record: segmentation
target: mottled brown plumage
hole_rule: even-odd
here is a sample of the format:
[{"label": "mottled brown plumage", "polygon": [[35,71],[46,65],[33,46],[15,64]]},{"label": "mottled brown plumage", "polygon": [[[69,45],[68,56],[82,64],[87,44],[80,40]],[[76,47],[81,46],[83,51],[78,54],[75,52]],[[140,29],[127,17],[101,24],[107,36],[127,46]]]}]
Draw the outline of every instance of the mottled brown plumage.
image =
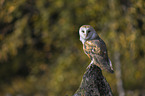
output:
[{"label": "mottled brown plumage", "polygon": [[109,58],[108,57],[107,49],[105,44],[104,42],[98,35],[94,29],[94,28],[89,25],[83,25],[80,29],[79,34],[80,32],[80,40],[82,41],[83,45],[83,47],[84,51],[91,60],[91,62],[89,66],[87,67],[90,67],[92,63],[93,64],[94,64],[101,68],[103,71],[103,69],[107,70],[107,71],[112,73],[114,72],[112,66],[112,64]]},{"label": "mottled brown plumage", "polygon": [[111,68],[109,62],[110,64],[108,57],[106,46],[103,40],[100,39],[96,40],[88,40],[84,43],[83,47],[84,51],[91,60],[93,60],[94,57],[94,64],[95,64],[103,70],[104,69],[105,69],[110,72],[113,73],[113,70]]}]

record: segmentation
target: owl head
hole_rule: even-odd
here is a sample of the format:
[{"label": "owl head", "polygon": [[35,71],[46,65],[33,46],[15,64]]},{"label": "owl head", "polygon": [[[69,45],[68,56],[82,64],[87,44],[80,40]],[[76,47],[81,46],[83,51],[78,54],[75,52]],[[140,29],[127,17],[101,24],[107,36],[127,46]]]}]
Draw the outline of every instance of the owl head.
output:
[{"label": "owl head", "polygon": [[80,27],[79,32],[80,37],[80,41],[84,44],[85,41],[87,40],[91,40],[97,38],[98,36],[95,30],[92,26],[88,25],[84,25]]}]

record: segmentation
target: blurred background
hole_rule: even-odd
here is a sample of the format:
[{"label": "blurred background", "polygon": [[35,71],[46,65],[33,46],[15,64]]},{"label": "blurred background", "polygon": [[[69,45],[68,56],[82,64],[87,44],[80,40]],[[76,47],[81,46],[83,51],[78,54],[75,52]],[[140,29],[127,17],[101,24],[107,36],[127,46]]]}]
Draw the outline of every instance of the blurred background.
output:
[{"label": "blurred background", "polygon": [[104,41],[108,49],[108,53],[113,65],[116,74],[111,74],[104,71],[103,70],[103,74],[106,78],[112,89],[114,96],[145,96],[145,27],[145,0],[0,0],[0,96],[66,96],[64,95],[72,96],[80,85],[83,75],[86,70],[86,68],[90,62],[89,58],[85,55],[82,48],[82,44],[79,40],[79,36],[78,31],[80,26],[87,24],[93,26],[97,32]]}]

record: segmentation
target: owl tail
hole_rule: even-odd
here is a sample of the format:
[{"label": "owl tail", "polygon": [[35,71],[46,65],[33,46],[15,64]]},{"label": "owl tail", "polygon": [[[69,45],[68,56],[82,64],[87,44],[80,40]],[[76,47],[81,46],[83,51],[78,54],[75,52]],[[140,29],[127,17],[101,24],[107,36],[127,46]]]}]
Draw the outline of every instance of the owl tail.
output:
[{"label": "owl tail", "polygon": [[111,70],[113,70],[112,63],[110,59],[109,60],[109,64],[111,68]]},{"label": "owl tail", "polygon": [[108,69],[107,70],[108,72],[113,73],[114,73],[114,70]]},{"label": "owl tail", "polygon": [[111,61],[109,58],[109,67],[110,65],[109,69],[106,70],[110,72],[110,73],[114,73],[114,72]]},{"label": "owl tail", "polygon": [[104,62],[100,63],[98,60],[98,59],[93,60],[95,61],[94,64],[98,66],[102,71],[103,69],[107,71],[107,72],[114,73],[111,61],[110,60],[109,58],[109,62]]}]

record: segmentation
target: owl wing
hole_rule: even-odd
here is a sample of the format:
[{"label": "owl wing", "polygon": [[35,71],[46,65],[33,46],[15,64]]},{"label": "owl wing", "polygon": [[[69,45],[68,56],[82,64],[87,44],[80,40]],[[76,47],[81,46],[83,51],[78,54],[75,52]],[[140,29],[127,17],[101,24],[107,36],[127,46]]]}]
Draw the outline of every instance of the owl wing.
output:
[{"label": "owl wing", "polygon": [[99,67],[102,69],[105,69],[110,72],[113,73],[113,69],[111,67],[113,66],[110,66],[110,62],[111,63],[108,57],[107,49],[105,44],[103,40],[99,39],[100,40],[89,40],[84,43],[84,47],[83,48],[85,52],[92,61],[94,58],[94,63]]}]

